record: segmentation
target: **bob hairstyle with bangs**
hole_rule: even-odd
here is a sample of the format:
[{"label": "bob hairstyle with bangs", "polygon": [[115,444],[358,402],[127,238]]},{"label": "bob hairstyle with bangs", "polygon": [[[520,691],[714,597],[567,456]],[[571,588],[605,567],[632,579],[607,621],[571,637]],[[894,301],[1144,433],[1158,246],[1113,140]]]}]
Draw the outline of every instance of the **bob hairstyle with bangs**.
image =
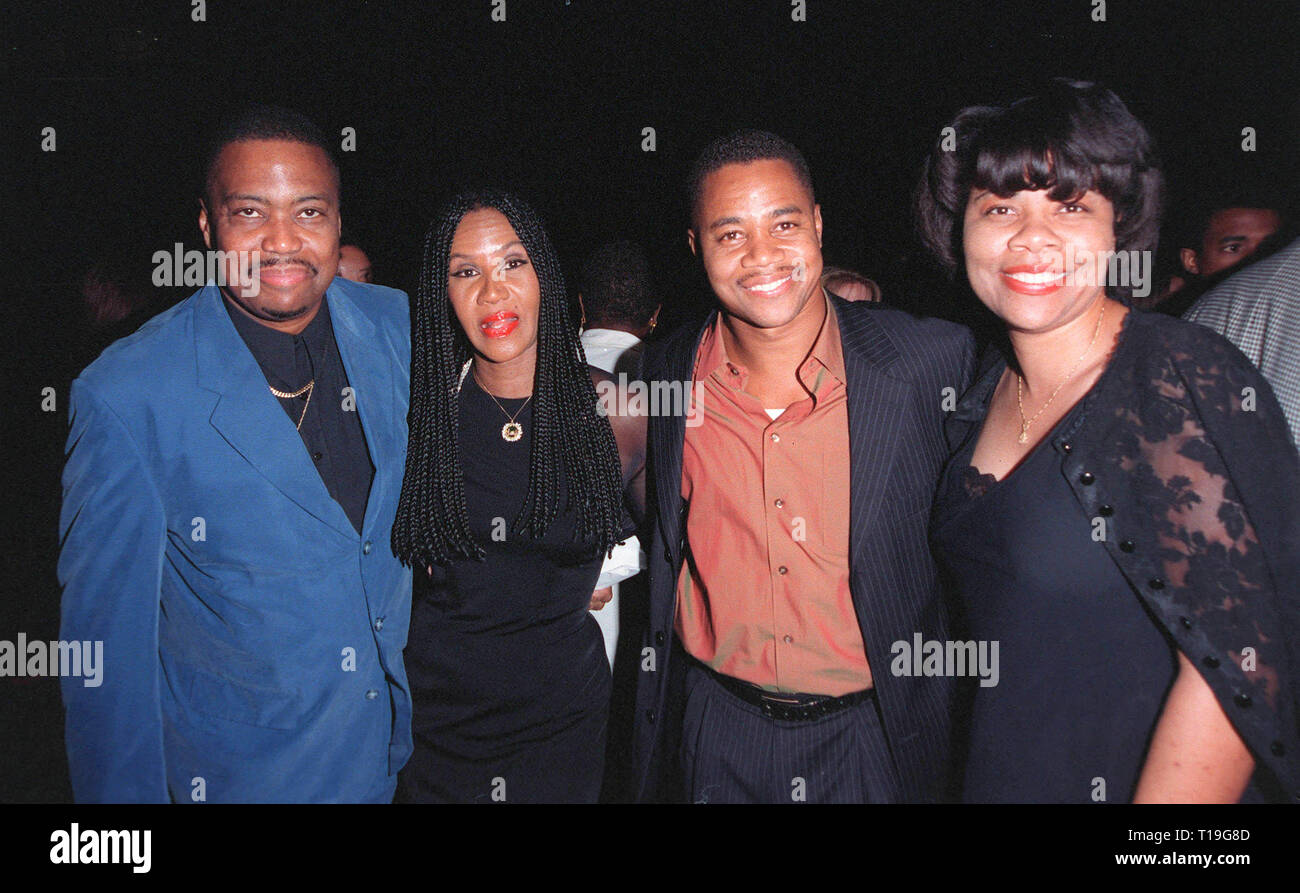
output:
[{"label": "bob hairstyle with bangs", "polygon": [[[972,106],[962,109],[949,124],[955,133],[956,147],[945,151],[943,136],[928,156],[914,199],[915,218],[924,244],[951,276],[963,267],[962,224],[972,189],[983,189],[1005,198],[1023,190],[1047,190],[1052,201],[1072,200],[1093,189],[1114,205],[1116,252],[1156,250],[1163,199],[1163,178],[1150,133],[1115,94],[1099,84],[1056,78],[1039,95],[1023,98],[1005,107]],[[1108,295],[1127,302],[1132,287],[1107,286]]]}]

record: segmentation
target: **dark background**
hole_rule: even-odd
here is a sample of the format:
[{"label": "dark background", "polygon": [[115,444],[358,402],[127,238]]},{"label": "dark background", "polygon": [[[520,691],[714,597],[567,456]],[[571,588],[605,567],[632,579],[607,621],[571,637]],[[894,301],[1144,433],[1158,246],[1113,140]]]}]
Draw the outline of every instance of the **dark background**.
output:
[{"label": "dark background", "polygon": [[[4,316],[0,354],[7,394],[2,420],[6,450],[0,639],[57,637],[59,592],[54,573],[68,382],[104,345],[186,291],[150,292],[156,306],[109,332],[88,326],[79,297],[81,278],[93,263],[111,263],[126,278],[148,284],[154,251],[202,247],[196,222],[197,151],[204,129],[226,109],[253,100],[299,107],[332,134],[355,127],[357,150],[341,155],[344,227],[372,256],[377,282],[413,290],[422,235],[440,200],[462,184],[501,183],[525,193],[541,211],[571,279],[587,252],[610,239],[640,239],[651,253],[669,324],[708,306],[702,277],[686,251],[681,181],[689,161],[709,138],[738,126],[764,126],[792,140],[809,158],[825,219],[825,261],[862,270],[882,283],[886,301],[917,311],[969,320],[973,301],[928,268],[911,235],[908,201],[923,155],[962,105],[1014,100],[1051,75],[1099,80],[1117,92],[1152,129],[1164,155],[1171,192],[1171,223],[1196,195],[1230,181],[1261,181],[1289,194],[1300,135],[1300,3],[1109,0],[1104,23],[1092,21],[1093,0],[1025,2],[807,2],[807,21],[792,22],[790,0],[655,2],[508,0],[506,23],[491,21],[492,0],[407,3],[210,0],[205,22],[192,22],[189,0],[43,5],[29,12],[1,12],[4,86]],[[0,802],[67,799],[57,679],[0,679]],[[41,128],[56,128],[57,151],[41,152]],[[56,389],[57,412],[40,411],[43,387]],[[1257,131],[1258,151],[1241,152],[1243,127]],[[656,152],[642,152],[642,127],[656,128]]]}]

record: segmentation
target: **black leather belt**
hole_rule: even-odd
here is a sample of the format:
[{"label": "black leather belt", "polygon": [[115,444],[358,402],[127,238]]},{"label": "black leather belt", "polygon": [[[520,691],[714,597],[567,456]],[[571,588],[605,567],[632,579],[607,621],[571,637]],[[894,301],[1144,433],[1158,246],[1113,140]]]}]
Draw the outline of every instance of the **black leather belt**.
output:
[{"label": "black leather belt", "polygon": [[774,720],[799,722],[815,720],[839,712],[864,701],[875,698],[874,688],[864,690],[837,697],[799,693],[769,692],[747,682],[719,673],[706,665],[692,658],[697,665],[708,672],[718,683],[740,699],[760,709],[765,716]]}]

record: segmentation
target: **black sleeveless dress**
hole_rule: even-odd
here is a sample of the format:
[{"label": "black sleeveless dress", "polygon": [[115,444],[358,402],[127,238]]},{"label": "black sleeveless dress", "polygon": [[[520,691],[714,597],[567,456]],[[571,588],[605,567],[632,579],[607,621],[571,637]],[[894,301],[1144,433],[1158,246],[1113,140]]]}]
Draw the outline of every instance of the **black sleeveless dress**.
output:
[{"label": "black sleeveless dress", "polygon": [[405,659],[413,702],[414,752],[399,778],[397,802],[595,802],[601,789],[611,677],[600,628],[587,609],[602,560],[572,540],[576,513],[563,509],[540,541],[511,530],[527,492],[532,421],[532,402],[500,399],[501,405],[523,425],[523,438],[509,443],[500,434],[507,417],[469,375],[460,390],[460,447],[470,528],[487,553],[485,562],[463,557],[435,567],[428,585],[417,586]]},{"label": "black sleeveless dress", "polygon": [[[1093,533],[1100,528],[1083,511],[1067,483],[1052,442],[1056,433],[1074,424],[1088,400],[1084,398],[1001,482],[972,468],[970,461],[982,424],[973,425],[945,471],[933,519],[932,538],[937,557],[957,587],[968,639],[999,643],[999,666],[996,686],[969,685],[969,736],[962,799],[967,802],[1091,803],[1131,801],[1165,699],[1177,674],[1177,652]],[[986,413],[993,388],[989,386],[980,416]]]}]

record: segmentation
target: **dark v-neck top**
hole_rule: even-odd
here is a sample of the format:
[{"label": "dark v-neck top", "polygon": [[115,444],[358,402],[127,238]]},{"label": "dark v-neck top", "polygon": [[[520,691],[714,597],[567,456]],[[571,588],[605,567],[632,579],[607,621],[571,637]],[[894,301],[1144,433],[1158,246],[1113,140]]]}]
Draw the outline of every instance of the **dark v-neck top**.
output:
[{"label": "dark v-neck top", "polygon": [[[998,684],[982,687],[968,680],[971,704],[963,798],[966,802],[1090,803],[1131,801],[1150,740],[1177,671],[1176,651],[1093,532],[1104,532],[1100,522],[1086,516],[1065,479],[1050,433],[1001,482],[972,468],[970,462],[998,376],[990,374],[976,423],[947,466],[936,504],[931,534],[938,558],[957,586],[970,640],[998,643]],[[1056,431],[1073,423],[1087,401],[1085,396],[1058,424]]]}]

